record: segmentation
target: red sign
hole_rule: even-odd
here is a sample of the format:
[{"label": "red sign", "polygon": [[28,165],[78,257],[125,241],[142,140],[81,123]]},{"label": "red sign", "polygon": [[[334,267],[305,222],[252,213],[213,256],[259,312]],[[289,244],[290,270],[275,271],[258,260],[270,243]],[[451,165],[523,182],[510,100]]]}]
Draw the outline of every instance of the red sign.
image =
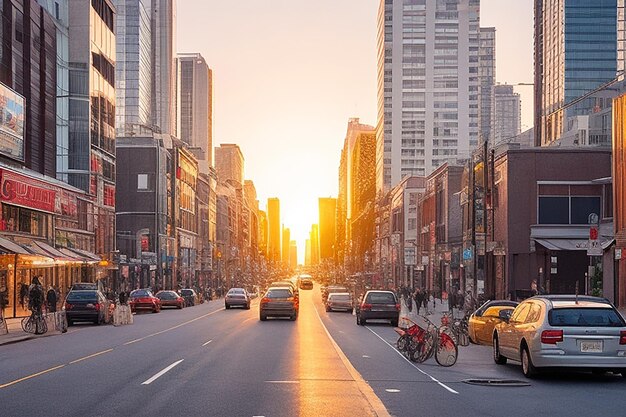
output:
[{"label": "red sign", "polygon": [[590,232],[589,239],[592,240],[597,240],[598,238],[598,228],[593,226],[590,227]]},{"label": "red sign", "polygon": [[2,170],[0,184],[0,200],[21,206],[34,209],[53,213],[55,212],[56,192],[48,188],[46,184],[37,180],[6,170]]},{"label": "red sign", "polygon": [[142,252],[146,252],[149,251],[149,236],[145,235],[142,235],[141,238],[141,250]]}]

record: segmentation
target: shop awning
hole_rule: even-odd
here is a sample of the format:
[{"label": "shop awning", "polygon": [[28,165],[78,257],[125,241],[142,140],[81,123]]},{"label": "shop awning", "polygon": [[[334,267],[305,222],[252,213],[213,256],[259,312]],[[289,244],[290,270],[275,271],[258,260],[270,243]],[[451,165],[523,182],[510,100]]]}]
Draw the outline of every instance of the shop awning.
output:
[{"label": "shop awning", "polygon": [[[588,247],[588,240],[584,239],[534,239],[537,243],[550,250],[556,250],[573,251],[582,250],[586,251]],[[603,250],[608,248],[612,243],[614,239],[607,239],[601,241],[601,245]]]},{"label": "shop awning", "polygon": [[6,254],[19,254],[28,255],[31,253],[23,247],[7,239],[0,237],[0,251]]},{"label": "shop awning", "polygon": [[71,251],[75,252],[80,255],[81,255],[86,258],[91,262],[100,262],[102,259],[97,255],[91,252],[85,250],[74,248],[72,248]]},{"label": "shop awning", "polygon": [[79,262],[83,261],[76,255],[71,256],[62,252],[48,244],[44,242],[38,241],[34,243],[51,255],[54,259],[60,261],[75,262]]},{"label": "shop awning", "polygon": [[66,256],[75,260],[75,261],[82,262],[87,262],[91,261],[89,259],[74,252],[66,248],[58,248],[59,251]]}]

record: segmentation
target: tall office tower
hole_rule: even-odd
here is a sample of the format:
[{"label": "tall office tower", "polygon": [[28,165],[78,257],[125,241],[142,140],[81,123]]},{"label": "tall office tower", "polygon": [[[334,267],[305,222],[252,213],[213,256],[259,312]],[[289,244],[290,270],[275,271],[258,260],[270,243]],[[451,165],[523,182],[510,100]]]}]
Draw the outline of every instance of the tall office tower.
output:
[{"label": "tall office tower", "polygon": [[261,254],[267,258],[269,255],[268,248],[269,248],[268,244],[269,234],[268,223],[268,219],[266,211],[260,210],[258,212],[259,219],[258,220],[258,227],[259,229],[258,234],[259,238],[258,243]]},{"label": "tall office tower", "polygon": [[336,220],[337,198],[319,198],[319,254],[321,262],[334,262],[335,258],[334,246],[336,238]]},{"label": "tall office tower", "polygon": [[495,144],[511,140],[521,133],[521,102],[520,95],[514,92],[513,86],[509,85],[497,85],[494,90],[495,94],[495,110],[494,141]]},{"label": "tall office tower", "polygon": [[305,244],[305,266],[311,266],[311,241],[310,239],[306,239]]},{"label": "tall office tower", "polygon": [[85,191],[92,196],[97,204],[94,208],[93,219],[95,223],[95,249],[97,254],[109,257],[115,248],[115,80],[115,63],[114,6],[110,0],[69,0],[69,47],[70,91],[69,109],[70,123],[69,156],[67,178],[70,184]]},{"label": "tall office tower", "polygon": [[289,246],[289,266],[291,269],[295,269],[298,265],[297,246],[297,244],[295,240],[291,240]]},{"label": "tall office tower", "polygon": [[286,267],[290,265],[290,246],[291,240],[290,229],[283,226],[282,235],[282,260]]},{"label": "tall office tower", "polygon": [[319,227],[317,224],[313,224],[311,228],[310,235],[311,261],[311,265],[318,265],[320,262],[320,257],[319,234]]},{"label": "tall office tower", "polygon": [[219,181],[224,182],[229,181],[240,186],[243,186],[244,170],[244,157],[238,145],[234,144],[221,144],[220,146],[215,148],[215,166]]},{"label": "tall office tower", "polygon": [[177,127],[176,136],[187,143],[199,160],[200,169],[208,171],[208,167],[212,165],[212,116],[213,112],[212,95],[212,72],[202,55],[198,53],[187,53],[185,54],[178,54],[176,62],[177,76],[176,123]]},{"label": "tall office tower", "polygon": [[381,0],[378,15],[378,105],[377,140],[377,193],[380,197],[408,175],[426,176],[449,158],[466,157],[478,143],[479,121],[479,0],[413,0],[397,1]]},{"label": "tall office tower", "polygon": [[115,82],[116,86],[116,137],[132,137],[140,135],[142,128],[152,128],[152,119],[151,108],[153,80],[152,34],[151,19],[151,0],[115,0],[116,14],[115,24],[116,44]]},{"label": "tall office tower", "polygon": [[174,100],[176,95],[175,74],[175,58],[174,49],[175,42],[176,0],[152,0],[152,64],[153,68],[152,91],[152,120],[154,125],[161,133],[172,134],[176,133]]},{"label": "tall office tower", "polygon": [[623,62],[618,64],[617,52],[618,48],[618,0],[595,1],[581,0],[535,0],[535,84],[535,146],[546,146],[560,138],[564,131],[568,117],[590,114],[598,104],[595,97],[578,100],[581,96],[616,78],[618,67],[623,68]]},{"label": "tall office tower", "polygon": [[268,257],[271,262],[281,262],[281,234],[280,211],[280,203],[278,198],[268,198],[267,205],[268,229]]},{"label": "tall office tower", "polygon": [[[56,64],[56,149],[56,178],[67,183],[67,175],[69,159],[69,56],[69,21],[68,0],[37,0],[40,5],[55,19],[56,25],[56,53],[57,57]],[[64,173],[62,176],[60,172]]]},{"label": "tall office tower", "polygon": [[493,128],[495,121],[495,114],[494,89],[496,74],[496,64],[495,60],[496,44],[496,31],[494,27],[489,27],[485,28],[480,28],[479,47],[479,62],[480,104],[479,118],[480,122],[479,142],[487,141],[491,143],[494,141]]}]

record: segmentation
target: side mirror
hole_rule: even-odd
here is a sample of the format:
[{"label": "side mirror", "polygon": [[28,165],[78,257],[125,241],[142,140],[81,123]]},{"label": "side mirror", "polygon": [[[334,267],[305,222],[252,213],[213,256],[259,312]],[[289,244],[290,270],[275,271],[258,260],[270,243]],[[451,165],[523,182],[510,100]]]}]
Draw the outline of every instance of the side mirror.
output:
[{"label": "side mirror", "polygon": [[505,309],[499,311],[499,315],[498,317],[503,321],[507,323],[509,322],[513,311],[512,309]]}]

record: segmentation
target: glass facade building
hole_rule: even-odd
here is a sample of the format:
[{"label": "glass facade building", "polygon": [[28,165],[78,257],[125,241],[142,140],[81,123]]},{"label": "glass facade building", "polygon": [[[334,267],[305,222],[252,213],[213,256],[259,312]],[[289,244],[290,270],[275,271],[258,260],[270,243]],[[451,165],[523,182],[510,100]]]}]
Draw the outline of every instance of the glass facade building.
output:
[{"label": "glass facade building", "polygon": [[69,29],[70,41],[69,56],[70,78],[70,100],[69,104],[70,126],[69,156],[67,176],[69,184],[85,191],[95,199],[94,213],[90,213],[96,226],[95,253],[109,257],[115,245],[115,71],[116,47],[114,31],[114,7],[110,0],[69,0]]},{"label": "glass facade building", "polygon": [[512,85],[498,85],[494,87],[495,107],[494,140],[494,144],[499,144],[503,142],[509,142],[521,132],[521,102],[519,93],[515,93]]},{"label": "glass facade building", "polygon": [[152,48],[151,5],[150,0],[115,0],[116,14],[115,25],[116,33],[116,55],[117,59],[115,64],[116,86],[116,130],[117,136],[131,136],[138,133],[137,126],[152,126],[151,116],[152,86]]},{"label": "glass facade building", "polygon": [[480,84],[479,77],[479,0],[381,0],[378,15],[378,105],[376,174],[378,195],[387,192],[407,175],[425,176],[448,160],[466,157],[479,141]]},{"label": "glass facade building", "polygon": [[617,48],[618,44],[618,0],[593,1],[581,0],[536,0],[535,5],[535,59],[541,61],[535,63],[535,97],[537,109],[535,125],[540,127],[537,131],[536,145],[548,145],[559,138],[563,132],[568,117],[589,114],[596,105],[594,98],[576,100],[582,96],[615,78],[618,70]]}]

